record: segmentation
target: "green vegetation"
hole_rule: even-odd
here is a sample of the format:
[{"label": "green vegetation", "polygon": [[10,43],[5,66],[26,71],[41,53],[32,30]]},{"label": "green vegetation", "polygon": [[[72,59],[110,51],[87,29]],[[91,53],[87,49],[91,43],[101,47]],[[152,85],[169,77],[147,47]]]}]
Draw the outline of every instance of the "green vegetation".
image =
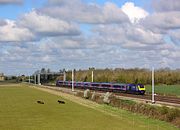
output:
[{"label": "green vegetation", "polygon": [[[160,121],[151,119],[128,112],[127,111],[114,108],[104,105],[97,105],[97,110],[89,108],[61,98],[61,97],[44,92],[32,88],[26,87],[26,85],[10,85],[5,86],[5,85],[0,87],[0,129],[4,130],[8,129],[19,130],[38,129],[47,130],[54,129],[61,130],[59,129],[66,130],[77,130],[81,129],[86,130],[112,130],[110,129],[117,130],[143,130],[147,129],[152,130],[177,130],[179,129],[165,122]],[[63,100],[67,103],[64,105],[57,103],[58,98]],[[42,100],[46,103],[44,105],[35,103],[38,100]]]},{"label": "green vegetation", "polygon": [[[91,71],[94,70],[94,81],[97,82],[111,82],[128,83],[138,83],[147,84],[151,84],[151,70],[145,69],[141,69],[137,68],[133,69],[125,69],[121,68],[111,69],[97,69],[91,68],[88,70],[81,70],[75,71],[75,80],[78,81],[91,81]],[[163,69],[155,70],[155,84],[165,84],[169,85],[180,84],[180,70],[171,70],[167,68]],[[67,74],[67,80],[71,80],[71,72],[70,70]]]},{"label": "green vegetation", "polygon": [[[133,69],[121,69],[123,68],[115,69],[97,69],[91,68],[88,70],[81,70],[75,71],[75,80],[78,81],[91,81],[91,71],[94,70],[94,82],[109,82],[128,83],[141,83],[147,86],[147,92],[151,92],[151,86],[148,84],[151,84],[151,70],[145,69],[141,69],[137,68]],[[155,70],[155,91],[160,94],[171,95],[175,95],[180,96],[180,70],[171,70],[167,68],[163,69]],[[71,71],[70,71],[68,72],[67,73],[67,80],[71,80]],[[59,77],[60,80],[64,79],[61,77]],[[158,85],[160,84],[165,84],[163,85]]]},{"label": "green vegetation", "polygon": [[[180,129],[180,109],[175,108],[171,108],[163,106],[156,106],[148,104],[136,102],[131,100],[127,100],[118,98],[115,96],[111,94],[110,95],[108,98],[108,100],[106,94],[104,96],[99,94],[95,94],[94,98],[89,98],[89,99],[94,101],[100,104],[104,104],[102,103],[109,104],[111,106],[126,110],[130,111],[134,113],[137,113],[145,115],[152,118],[157,119],[164,121],[170,122],[175,125],[179,127]],[[78,96],[82,97],[82,94],[78,94]],[[107,102],[106,103],[104,99],[106,99]],[[79,92],[77,93],[81,93],[83,92]],[[93,93],[89,94],[92,95],[92,94]]]},{"label": "green vegetation", "polygon": [[[155,85],[155,91],[157,94],[168,95],[178,95],[176,96],[180,97],[180,85]],[[146,91],[149,93],[153,92],[150,90],[152,90],[151,85],[146,85]]]}]

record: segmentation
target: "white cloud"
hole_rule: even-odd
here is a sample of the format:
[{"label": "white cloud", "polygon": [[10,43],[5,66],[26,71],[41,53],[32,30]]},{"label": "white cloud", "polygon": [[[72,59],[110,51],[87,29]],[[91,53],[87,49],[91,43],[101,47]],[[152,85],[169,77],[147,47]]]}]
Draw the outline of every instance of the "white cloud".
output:
[{"label": "white cloud", "polygon": [[126,14],[127,14],[129,18],[132,23],[137,23],[140,19],[144,18],[149,15],[149,13],[143,9],[139,7],[134,5],[134,3],[130,2],[126,2],[122,7],[122,11]]},{"label": "white cloud", "polygon": [[94,32],[98,34],[97,39],[103,39],[98,43],[103,43],[103,42],[107,45],[119,45],[131,50],[137,50],[135,49],[146,50],[151,50],[155,48],[160,45],[164,44],[164,42],[163,35],[157,33],[153,33],[153,32],[141,26],[136,26],[132,24],[124,26],[118,25],[111,26],[113,25],[105,26],[100,26],[96,28]]},{"label": "white cloud", "polygon": [[81,1],[83,0],[74,0],[70,1],[64,0],[59,1],[55,0],[49,0],[50,6],[47,6],[41,9],[40,11],[54,17],[59,17],[59,18],[71,21],[73,20],[74,21],[82,23],[99,24],[104,24],[121,23],[125,23],[129,22],[128,18],[121,9],[116,4],[108,2],[106,3],[102,6],[99,5],[94,3],[85,3]]},{"label": "white cloud", "polygon": [[[63,67],[66,68],[87,68],[91,66],[102,68],[111,67],[148,67],[152,65],[158,66],[159,63],[163,62],[165,66],[171,66],[175,68],[179,67],[180,61],[179,31],[180,25],[179,11],[153,12],[153,14],[149,14],[143,9],[134,5],[133,3],[127,3],[121,8],[113,2],[107,2],[102,5],[95,3],[86,2],[82,0],[49,0],[48,4],[40,9],[36,9],[23,15],[15,21],[9,20],[0,20],[0,42],[2,47],[0,49],[0,60],[2,64],[0,67],[9,68],[6,66],[12,66],[15,68],[19,66],[25,67],[24,72],[28,71],[32,72],[33,68],[27,69],[28,66],[35,67],[37,66],[42,67],[46,66],[51,68],[55,66],[57,70]],[[22,43],[20,44],[8,43],[10,42]],[[125,8],[125,13],[121,10]],[[132,22],[129,21],[128,15]]]},{"label": "white cloud", "polygon": [[180,29],[175,30],[171,31],[170,30],[169,35],[170,37],[173,42],[174,43],[178,45],[180,45],[180,34],[179,36],[180,32]]},{"label": "white cloud", "polygon": [[19,22],[21,26],[27,27],[28,28],[33,31],[33,32],[38,33],[42,35],[50,36],[67,35],[79,35],[80,33],[78,26],[69,22],[55,18],[53,18],[47,15],[39,14],[34,10],[31,12],[26,14],[21,18]]},{"label": "white cloud", "polygon": [[144,19],[141,22],[141,23],[144,27],[149,29],[155,32],[162,33],[167,33],[167,31],[175,29],[179,29],[180,27],[180,12],[178,11],[172,11],[170,12],[164,12],[158,13],[154,13],[148,16]]},{"label": "white cloud", "polygon": [[0,42],[14,42],[31,41],[35,39],[35,38],[34,34],[31,31],[26,28],[21,27],[17,26],[15,21],[10,20],[6,20],[7,23],[5,25],[1,26],[0,27]]},{"label": "white cloud", "polygon": [[165,0],[167,1],[161,0],[153,0],[152,3],[152,5],[155,10],[155,11],[160,12],[175,11],[180,11],[180,1],[178,0]]}]

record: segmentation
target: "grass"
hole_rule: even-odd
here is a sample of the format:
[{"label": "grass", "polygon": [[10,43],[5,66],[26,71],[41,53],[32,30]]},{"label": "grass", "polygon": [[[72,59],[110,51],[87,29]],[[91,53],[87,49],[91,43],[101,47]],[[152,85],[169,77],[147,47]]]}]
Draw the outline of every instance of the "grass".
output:
[{"label": "grass", "polygon": [[[155,93],[161,94],[164,95],[175,95],[179,97],[180,97],[180,85],[155,85]],[[151,87],[153,86],[149,85],[146,85],[146,91],[148,92],[152,92],[152,88]]]},{"label": "grass", "polygon": [[[64,99],[58,96],[54,95],[31,88],[21,84],[22,85],[15,85],[7,86],[9,85],[0,86],[0,129],[5,130],[32,130],[36,129],[41,130],[61,130],[59,129],[66,130],[147,130],[179,130],[168,123],[160,121],[147,118],[143,116],[133,114],[124,110],[117,109],[106,105],[98,105],[97,110],[86,107]],[[64,105],[57,103],[58,98],[63,100],[67,103]],[[35,103],[38,100],[42,100],[46,103],[44,105]]]}]

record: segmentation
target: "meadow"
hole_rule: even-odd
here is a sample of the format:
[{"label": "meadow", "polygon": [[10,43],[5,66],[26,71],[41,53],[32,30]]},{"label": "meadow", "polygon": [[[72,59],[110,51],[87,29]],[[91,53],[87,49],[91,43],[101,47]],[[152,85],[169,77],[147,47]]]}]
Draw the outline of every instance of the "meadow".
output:
[{"label": "meadow", "polygon": [[[32,88],[28,87],[28,85],[22,84],[8,84],[6,85],[4,84],[0,86],[0,129],[5,130],[36,130],[34,129],[43,130],[77,130],[135,130],[179,130],[169,123],[157,120],[151,119],[147,117],[139,115],[123,110],[115,108],[105,105],[99,105],[98,103],[96,109],[95,109],[78,104],[72,101],[68,100],[64,97],[62,97],[45,92]],[[57,100],[59,99],[65,101],[65,104],[58,104]],[[38,104],[36,100],[41,100],[45,102],[45,104]]]},{"label": "meadow", "polygon": [[[155,85],[155,93],[163,95],[169,95],[176,96],[180,97],[180,85]],[[146,85],[146,91],[149,93],[153,92],[150,90],[152,90],[152,86],[150,85]]]}]

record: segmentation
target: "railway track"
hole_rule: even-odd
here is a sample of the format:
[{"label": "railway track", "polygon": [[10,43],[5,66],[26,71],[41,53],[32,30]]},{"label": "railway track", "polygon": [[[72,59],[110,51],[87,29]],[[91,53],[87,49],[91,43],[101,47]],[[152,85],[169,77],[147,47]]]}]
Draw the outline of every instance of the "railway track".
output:
[{"label": "railway track", "polygon": [[[169,96],[155,95],[155,101],[164,102],[176,104],[179,104],[180,106],[180,98],[176,97]],[[150,94],[144,95],[137,95],[122,93],[116,93],[115,95],[119,96],[123,96],[128,97],[137,98],[147,100],[151,100],[152,99]]]},{"label": "railway track", "polygon": [[[167,103],[176,104],[179,106],[180,106],[180,98],[176,97],[169,96],[155,95],[155,101]],[[145,100],[149,100],[147,101],[151,100],[151,96],[150,94],[140,95],[130,94],[124,93],[120,93],[114,92],[116,93],[112,92],[117,96],[120,96],[132,98],[136,98]],[[104,93],[107,91],[99,91],[98,89],[98,93]],[[82,89],[74,88],[80,91],[84,91]],[[55,87],[55,85],[45,85],[48,86]],[[68,87],[64,87],[62,88],[66,88]]]}]

